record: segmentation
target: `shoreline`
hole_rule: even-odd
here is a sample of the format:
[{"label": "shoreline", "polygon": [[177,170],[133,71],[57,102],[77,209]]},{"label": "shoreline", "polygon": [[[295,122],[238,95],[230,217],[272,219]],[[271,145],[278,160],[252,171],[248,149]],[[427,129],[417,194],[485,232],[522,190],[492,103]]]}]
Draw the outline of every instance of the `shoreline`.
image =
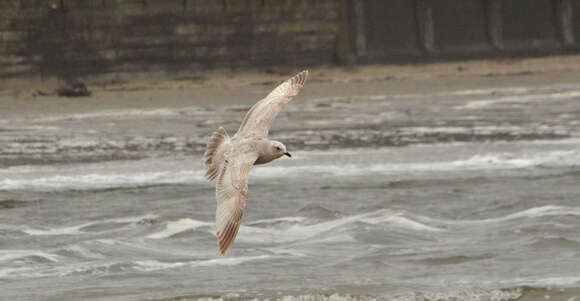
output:
[{"label": "shoreline", "polygon": [[[40,96],[38,91],[49,92],[58,88],[58,82],[51,80],[40,82],[33,80],[23,80],[18,83],[0,88],[0,118],[8,118],[25,115],[31,117],[39,115],[84,113],[96,110],[166,107],[178,107],[196,105],[239,103],[244,105],[254,103],[265,95],[279,83],[300,70],[280,67],[263,70],[235,71],[219,70],[200,72],[200,76],[183,78],[145,78],[137,75],[133,80],[114,83],[100,79],[87,79],[86,82],[93,95],[88,97],[68,98],[54,95]],[[309,83],[300,96],[308,99],[317,97],[384,94],[402,94],[418,92],[432,92],[509,86],[577,83],[580,79],[580,55],[568,55],[537,58],[463,61],[409,65],[368,65],[349,68],[324,66],[310,68]]]}]

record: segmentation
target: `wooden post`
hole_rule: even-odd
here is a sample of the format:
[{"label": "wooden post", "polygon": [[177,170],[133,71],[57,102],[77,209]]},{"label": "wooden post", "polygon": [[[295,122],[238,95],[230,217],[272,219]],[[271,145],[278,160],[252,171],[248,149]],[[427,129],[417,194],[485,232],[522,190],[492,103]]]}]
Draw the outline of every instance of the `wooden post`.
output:
[{"label": "wooden post", "polygon": [[573,23],[573,8],[570,0],[554,0],[554,6],[555,10],[558,29],[563,45],[566,47],[573,45],[575,40],[574,34]]},{"label": "wooden post", "polygon": [[432,10],[431,6],[427,2],[427,0],[417,0],[415,7],[417,19],[419,34],[419,40],[423,48],[427,53],[431,53],[435,52],[435,41],[434,24],[432,14]]},{"label": "wooden post", "polygon": [[340,3],[338,31],[337,42],[337,58],[340,64],[352,65],[356,63],[356,52],[357,52],[355,24],[354,17],[354,7],[353,0],[341,0]]},{"label": "wooden post", "polygon": [[483,0],[486,1],[487,28],[489,37],[491,43],[496,50],[503,51],[505,47],[503,40],[503,28],[502,5],[501,0]]},{"label": "wooden post", "polygon": [[357,56],[366,56],[367,50],[365,28],[364,2],[363,0],[354,0],[354,9],[356,28],[356,37],[355,41],[356,47],[356,52]]}]

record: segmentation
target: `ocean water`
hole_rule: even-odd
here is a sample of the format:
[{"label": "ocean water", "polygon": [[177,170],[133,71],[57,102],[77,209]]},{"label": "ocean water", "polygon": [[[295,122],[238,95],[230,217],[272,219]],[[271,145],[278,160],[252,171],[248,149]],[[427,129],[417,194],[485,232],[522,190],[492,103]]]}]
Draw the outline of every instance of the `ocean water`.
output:
[{"label": "ocean water", "polygon": [[293,157],[254,168],[249,180],[249,194],[243,224],[229,254],[223,258],[217,251],[214,220],[215,208],[214,184],[204,180],[201,156],[206,137],[222,123],[233,134],[248,107],[239,103],[144,110],[99,111],[80,114],[0,121],[0,300],[334,300],[580,300],[580,85],[551,86],[472,90],[453,90],[444,93],[315,98],[298,97],[278,118],[270,136],[286,143]]}]

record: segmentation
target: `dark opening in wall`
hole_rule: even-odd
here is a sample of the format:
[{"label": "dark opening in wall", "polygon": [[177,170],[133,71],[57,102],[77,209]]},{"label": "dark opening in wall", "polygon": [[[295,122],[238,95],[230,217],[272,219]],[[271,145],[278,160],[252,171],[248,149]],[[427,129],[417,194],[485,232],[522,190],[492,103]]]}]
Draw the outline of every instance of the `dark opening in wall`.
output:
[{"label": "dark opening in wall", "polygon": [[570,1],[572,8],[572,23],[574,34],[574,45],[575,43],[577,49],[580,49],[580,1],[576,0],[571,0],[573,1]]},{"label": "dark opening in wall", "polygon": [[528,52],[547,50],[551,50],[562,47],[558,35],[556,16],[552,0],[536,0],[532,1],[526,0],[510,0],[508,1],[502,1],[503,23],[503,37],[507,51]]},{"label": "dark opening in wall", "polygon": [[445,53],[455,52],[456,53],[461,52],[473,55],[484,52],[489,52],[493,50],[489,40],[485,10],[485,3],[481,0],[439,0],[435,1],[429,1],[431,6],[435,32],[435,46],[438,51]]},{"label": "dark opening in wall", "polygon": [[388,1],[380,0],[369,0],[364,2],[364,18],[368,57],[373,58],[382,59],[413,55],[419,56],[421,53],[418,41],[418,29],[417,21],[415,17],[415,5],[414,1],[402,0],[392,0]]}]

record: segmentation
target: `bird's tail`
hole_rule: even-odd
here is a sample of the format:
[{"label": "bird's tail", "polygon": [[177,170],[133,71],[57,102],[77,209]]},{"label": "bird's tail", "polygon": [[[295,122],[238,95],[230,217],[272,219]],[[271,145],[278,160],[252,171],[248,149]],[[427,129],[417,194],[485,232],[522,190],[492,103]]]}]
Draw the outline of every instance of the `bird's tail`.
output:
[{"label": "bird's tail", "polygon": [[223,127],[220,127],[217,131],[213,133],[206,147],[206,150],[203,157],[208,170],[205,175],[206,179],[210,181],[216,178],[219,172],[219,167],[216,161],[219,147],[227,140],[230,138],[227,133]]}]

